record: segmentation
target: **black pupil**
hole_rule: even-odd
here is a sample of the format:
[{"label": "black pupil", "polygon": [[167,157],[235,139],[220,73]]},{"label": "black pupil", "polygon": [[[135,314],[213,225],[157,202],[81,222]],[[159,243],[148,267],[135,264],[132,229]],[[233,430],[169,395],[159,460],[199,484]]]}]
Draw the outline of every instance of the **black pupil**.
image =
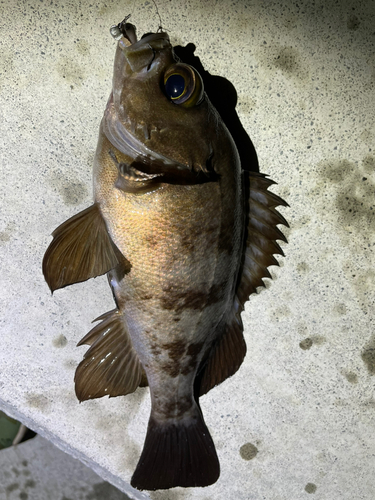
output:
[{"label": "black pupil", "polygon": [[166,92],[168,96],[172,98],[172,99],[177,98],[183,94],[185,87],[185,82],[184,78],[180,75],[176,74],[169,76],[165,85]]}]

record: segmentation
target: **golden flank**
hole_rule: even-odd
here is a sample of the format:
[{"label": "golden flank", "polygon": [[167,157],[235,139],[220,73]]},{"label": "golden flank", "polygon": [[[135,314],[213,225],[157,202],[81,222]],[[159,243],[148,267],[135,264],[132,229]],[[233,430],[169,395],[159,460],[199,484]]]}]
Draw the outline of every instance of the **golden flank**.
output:
[{"label": "golden flank", "polygon": [[205,94],[201,77],[194,68],[177,61],[166,32],[149,33],[137,40],[135,28],[126,19],[110,31],[118,41],[114,66],[113,87],[100,127],[98,144],[94,164],[94,204],[56,228],[43,262],[44,276],[52,291],[106,273],[116,302],[115,309],[97,318],[98,324],[79,342],[90,346],[76,372],[75,379],[76,394],[80,401],[105,396],[126,395],[147,384],[150,389],[152,408],[143,450],[131,482],[135,488],[150,490],[211,485],[219,478],[220,468],[213,441],[205,424],[199,404],[199,397],[238,371],[246,352],[241,314],[249,297],[269,274],[266,267],[278,263],[272,254],[283,254],[276,240],[286,240],[276,225],[287,223],[274,207],[287,204],[267,189],[273,182],[264,175],[242,171],[236,147],[225,125]]}]

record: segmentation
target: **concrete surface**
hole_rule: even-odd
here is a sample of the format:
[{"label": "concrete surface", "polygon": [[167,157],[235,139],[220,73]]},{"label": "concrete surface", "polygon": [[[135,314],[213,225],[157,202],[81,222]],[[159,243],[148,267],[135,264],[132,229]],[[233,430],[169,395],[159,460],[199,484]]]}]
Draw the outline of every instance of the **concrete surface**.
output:
[{"label": "concrete surface", "polygon": [[129,500],[128,496],[110,484],[105,482],[90,469],[77,460],[59,450],[49,442],[37,435],[35,438],[18,445],[0,451],[0,500]]},{"label": "concrete surface", "polygon": [[280,184],[273,189],[287,199],[291,207],[282,211],[291,223],[286,258],[272,272],[275,279],[258,295],[252,296],[243,315],[248,354],[238,374],[202,398],[202,408],[217,448],[222,470],[218,483],[205,489],[177,489],[167,492],[141,493],[130,489],[129,482],[144,441],[150,405],[147,388],[126,397],[78,403],[74,394],[73,373],[86,348],[74,346],[90,328],[90,321],[113,307],[112,296],[104,277],[50,294],[41,274],[41,261],[53,228],[92,203],[91,170],[99,124],[110,91],[115,44],[107,29],[130,12],[140,34],[159,27],[153,2],[50,1],[1,3],[0,127],[1,167],[0,203],[1,289],[0,407],[87,465],[128,494],[130,498],[160,500],[216,499],[257,500],[297,500],[309,497],[326,500],[372,500],[375,496],[375,401],[374,394],[375,350],[374,314],[375,146],[374,104],[375,100],[375,5],[373,1],[224,1],[210,2],[157,0],[163,24],[176,44],[194,43],[207,72],[228,78],[238,91],[238,114],[255,147],[262,172],[268,173]]}]

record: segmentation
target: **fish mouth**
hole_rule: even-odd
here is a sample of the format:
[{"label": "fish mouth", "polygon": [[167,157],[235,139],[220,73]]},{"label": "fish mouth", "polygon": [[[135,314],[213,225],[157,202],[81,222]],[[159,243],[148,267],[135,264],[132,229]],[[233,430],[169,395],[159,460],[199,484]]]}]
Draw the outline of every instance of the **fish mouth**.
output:
[{"label": "fish mouth", "polygon": [[153,164],[162,165],[168,169],[174,168],[182,171],[189,169],[189,166],[183,164],[169,158],[157,152],[150,148],[129,131],[120,118],[114,104],[113,94],[112,92],[106,107],[102,123],[103,127],[103,131],[109,141],[122,153],[146,164]]},{"label": "fish mouth", "polygon": [[[194,162],[182,163],[152,149],[147,141],[161,132],[157,127],[150,126],[143,123],[134,123],[127,115],[123,106],[119,106],[116,101],[117,93],[114,86],[106,107],[102,123],[102,129],[109,142],[120,152],[133,159],[137,166],[137,170],[149,175],[158,174],[163,176],[164,180],[176,183],[197,183],[214,181],[217,177],[210,168],[210,159],[212,155],[212,146],[207,158],[203,165],[194,164]],[[153,64],[157,63],[158,53],[166,49],[172,51],[172,47],[167,33],[162,31],[154,33],[146,33],[138,41],[135,26],[127,22],[128,15],[122,22],[110,29],[111,34],[118,42],[118,49],[133,73],[148,71]],[[143,133],[137,134],[138,129],[142,129]]]},{"label": "fish mouth", "polygon": [[133,163],[138,171],[145,173],[147,175],[156,175],[159,177],[158,181],[167,183],[178,184],[195,184],[218,181],[218,177],[211,165],[213,153],[212,146],[204,169],[195,170],[192,165],[183,164],[159,153],[150,148],[131,133],[119,118],[113,102],[113,96],[111,93],[104,115],[102,122],[103,132],[111,144],[120,152],[133,159]]}]

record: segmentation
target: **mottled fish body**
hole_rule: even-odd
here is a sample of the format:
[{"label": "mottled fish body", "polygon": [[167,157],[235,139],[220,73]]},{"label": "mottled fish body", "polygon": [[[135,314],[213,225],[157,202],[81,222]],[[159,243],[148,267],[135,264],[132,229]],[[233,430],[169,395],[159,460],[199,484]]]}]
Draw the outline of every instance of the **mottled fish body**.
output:
[{"label": "mottled fish body", "polygon": [[[214,445],[199,408],[198,397],[238,370],[246,352],[240,315],[246,300],[268,274],[267,266],[277,263],[272,254],[282,252],[275,239],[284,239],[276,224],[287,224],[274,207],[286,203],[266,189],[272,182],[261,174],[242,173],[237,150],[227,129],[205,94],[201,78],[194,68],[176,61],[168,35],[163,32],[146,35],[137,42],[134,26],[123,21],[117,28],[118,44],[114,67],[113,88],[101,125],[94,167],[95,204],[61,225],[53,234],[54,238],[45,255],[43,268],[46,279],[52,290],[108,272],[117,308],[97,319],[101,321],[79,342],[91,346],[76,371],[76,394],[81,401],[106,395],[113,396],[129,394],[140,385],[149,385],[152,403],[151,414],[143,451],[131,484],[140,489],[160,489],[178,486],[206,486],[216,481],[219,475],[219,464]],[[249,199],[245,199],[244,182],[250,182]]]}]

